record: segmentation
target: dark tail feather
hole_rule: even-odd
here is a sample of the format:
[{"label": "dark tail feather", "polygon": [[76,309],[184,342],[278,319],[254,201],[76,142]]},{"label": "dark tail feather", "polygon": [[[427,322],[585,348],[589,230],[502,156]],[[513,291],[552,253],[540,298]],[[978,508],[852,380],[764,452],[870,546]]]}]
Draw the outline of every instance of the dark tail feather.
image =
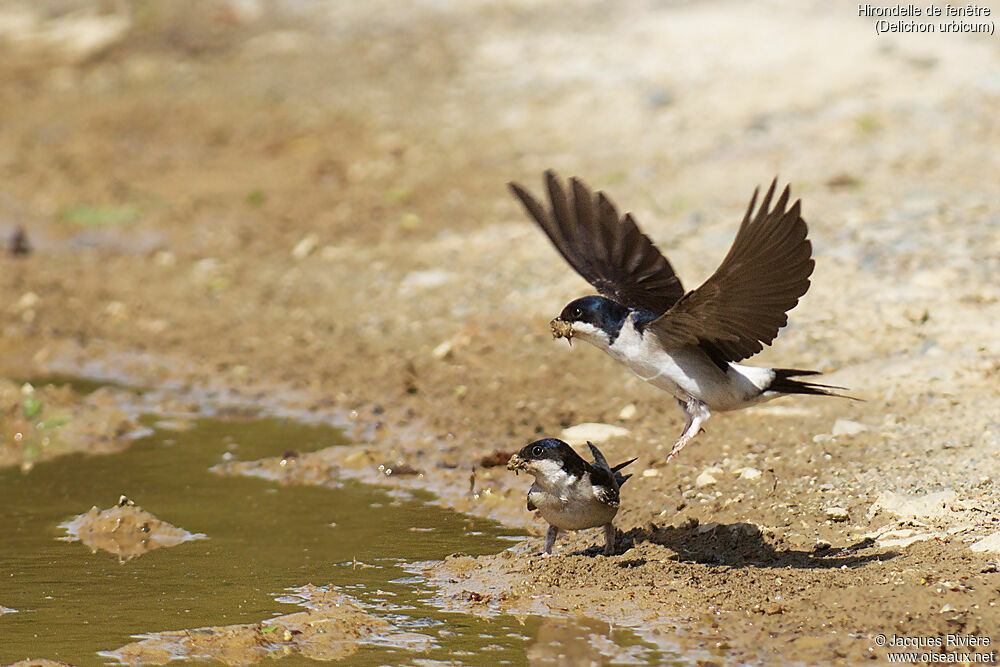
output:
[{"label": "dark tail feather", "polygon": [[794,379],[795,377],[821,375],[820,371],[783,368],[774,368],[775,378],[767,388],[767,391],[775,391],[785,394],[795,394],[838,397],[858,401],[862,400],[845,394],[838,393],[833,390],[848,391],[846,387],[816,383]]},{"label": "dark tail feather", "polygon": [[633,474],[622,475],[619,471],[637,460],[637,457],[619,464],[612,468],[612,471],[619,486],[623,485]]}]

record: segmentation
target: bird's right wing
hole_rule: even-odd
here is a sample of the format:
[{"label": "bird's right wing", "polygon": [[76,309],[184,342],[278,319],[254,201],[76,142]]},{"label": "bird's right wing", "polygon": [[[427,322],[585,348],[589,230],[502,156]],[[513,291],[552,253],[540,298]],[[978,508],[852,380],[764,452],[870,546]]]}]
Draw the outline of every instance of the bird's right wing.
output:
[{"label": "bird's right wing", "polygon": [[571,178],[569,182],[573,197],[568,196],[556,174],[550,170],[545,172],[550,208],[546,208],[520,185],[512,182],[508,185],[529,214],[539,225],[565,260],[601,294],[628,307],[649,310],[658,315],[664,313],[683,296],[684,290],[671,265],[647,236],[641,232],[630,213],[620,217],[613,203],[601,191],[595,196],[579,179]]}]

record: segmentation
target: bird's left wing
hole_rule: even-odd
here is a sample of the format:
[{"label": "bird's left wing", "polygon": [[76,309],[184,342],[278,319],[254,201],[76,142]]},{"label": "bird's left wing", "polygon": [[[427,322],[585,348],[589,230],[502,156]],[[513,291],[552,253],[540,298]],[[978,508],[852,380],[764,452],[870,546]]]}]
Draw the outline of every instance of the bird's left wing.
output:
[{"label": "bird's left wing", "polygon": [[684,290],[671,265],[647,236],[641,232],[630,213],[621,217],[613,204],[602,191],[595,195],[577,178],[569,180],[570,197],[555,173],[549,169],[545,176],[550,205],[547,209],[520,185],[512,182],[508,185],[529,214],[539,225],[565,260],[601,294],[628,307],[646,309],[659,315],[665,312],[683,296]]},{"label": "bird's left wing", "polygon": [[807,290],[814,265],[805,221],[801,217],[799,200],[788,209],[789,187],[784,189],[773,208],[770,204],[777,185],[774,180],[755,214],[756,190],[730,250],[716,272],[699,287],[683,296],[670,310],[647,326],[666,349],[699,344],[717,361],[739,361],[755,354],[775,338],[779,329],[787,323],[787,313]]}]

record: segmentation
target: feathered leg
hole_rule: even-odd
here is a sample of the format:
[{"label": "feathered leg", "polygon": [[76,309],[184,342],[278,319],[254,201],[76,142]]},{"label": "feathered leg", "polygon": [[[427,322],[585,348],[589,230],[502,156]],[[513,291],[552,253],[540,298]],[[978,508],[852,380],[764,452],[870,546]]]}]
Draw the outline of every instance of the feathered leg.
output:
[{"label": "feathered leg", "polygon": [[607,556],[613,556],[615,549],[616,531],[612,523],[608,523],[604,525],[605,544],[604,555]]},{"label": "feathered leg", "polygon": [[555,525],[550,525],[547,531],[543,556],[551,556],[556,539],[559,533],[559,529]]},{"label": "feathered leg", "polygon": [[668,455],[666,460],[669,462],[701,431],[701,424],[709,418],[711,414],[707,406],[703,403],[694,399],[686,401],[677,400],[679,405],[686,418],[686,424],[681,436]]}]

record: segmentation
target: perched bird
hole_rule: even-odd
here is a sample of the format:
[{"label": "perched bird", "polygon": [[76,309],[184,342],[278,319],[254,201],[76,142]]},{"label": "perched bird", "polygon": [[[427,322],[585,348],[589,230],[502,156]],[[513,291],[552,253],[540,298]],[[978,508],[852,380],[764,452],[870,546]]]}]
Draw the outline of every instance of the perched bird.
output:
[{"label": "perched bird", "polygon": [[615,532],[612,522],[620,507],[619,488],[632,475],[622,475],[619,471],[636,460],[632,459],[611,468],[598,448],[591,443],[587,443],[594,458],[594,464],[588,463],[565,442],[551,437],[528,444],[510,457],[507,468],[516,472],[525,471],[536,478],[527,495],[527,510],[532,511],[537,509],[550,525],[546,535],[544,554],[550,555],[560,530],[580,530],[603,525],[605,536],[605,555],[612,555],[614,551]]},{"label": "perched bird", "polygon": [[756,189],[732,246],[716,272],[695,290],[686,293],[669,262],[638,228],[631,214],[621,216],[603,191],[595,195],[578,179],[570,178],[568,194],[554,171],[545,172],[550,208],[546,208],[516,182],[508,186],[568,263],[601,294],[572,300],[551,323],[554,337],[582,338],[621,362],[642,379],[674,395],[687,421],[667,460],[677,455],[697,434],[711,413],[743,408],[786,394],[841,396],[830,391],[843,388],[796,379],[819,371],[748,366],[736,363],[759,352],[787,322],[786,314],[807,290],[814,264],[799,201],[788,207],[789,191],[787,185],[772,207],[777,180],[773,181],[758,208]]}]

